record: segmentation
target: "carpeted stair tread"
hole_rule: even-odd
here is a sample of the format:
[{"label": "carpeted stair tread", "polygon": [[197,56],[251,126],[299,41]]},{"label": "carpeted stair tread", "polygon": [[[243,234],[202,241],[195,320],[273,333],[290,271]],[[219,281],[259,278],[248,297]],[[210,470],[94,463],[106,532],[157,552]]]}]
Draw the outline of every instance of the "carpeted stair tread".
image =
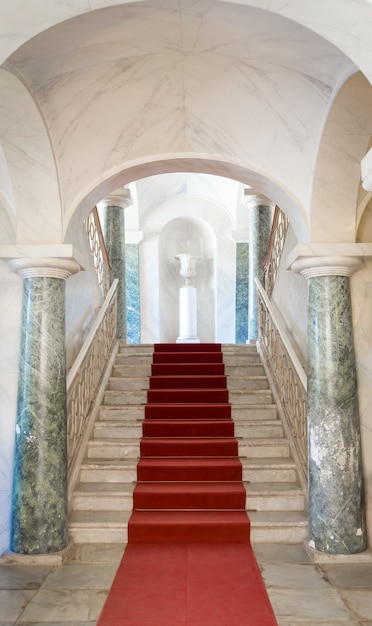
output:
[{"label": "carpeted stair tread", "polygon": [[140,481],[235,481],[242,480],[242,466],[240,460],[234,457],[228,458],[197,458],[165,458],[159,457],[157,458],[140,458],[137,467],[137,476]]},{"label": "carpeted stair tread", "polygon": [[217,352],[184,352],[181,356],[181,352],[154,352],[153,359],[153,363],[178,363],[181,361],[187,363],[223,363],[223,357],[221,352],[215,351]]},{"label": "carpeted stair tread", "polygon": [[224,419],[231,418],[231,406],[227,403],[215,403],[205,404],[196,402],[191,406],[186,402],[175,402],[171,403],[157,402],[153,402],[145,405],[145,419],[176,419],[180,420],[185,419]]},{"label": "carpeted stair tread", "polygon": [[186,510],[184,509],[202,510],[211,509],[215,510],[232,509],[236,510],[238,509],[245,510],[246,496],[246,492],[244,487],[241,482],[188,482],[138,482],[134,489],[133,498],[134,507],[136,510],[165,509],[171,510],[178,509]]},{"label": "carpeted stair tread", "polygon": [[175,437],[181,437],[186,436],[193,437],[197,436],[224,437],[234,436],[234,423],[230,418],[217,420],[187,419],[182,420],[176,419],[145,419],[142,425],[143,433],[143,437],[162,437],[166,436]]},{"label": "carpeted stair tread", "polygon": [[134,542],[139,541],[143,542],[150,541],[168,542],[173,540],[178,541],[215,542],[224,541],[249,542],[250,536],[250,529],[249,520],[245,511],[237,510],[231,511],[140,511],[134,510],[128,523],[128,542]]},{"label": "carpeted stair tread", "polygon": [[226,375],[183,375],[185,374],[179,375],[174,374],[172,375],[164,375],[150,376],[150,389],[216,389],[226,389]]},{"label": "carpeted stair tread", "polygon": [[216,388],[218,389],[149,389],[147,392],[148,403],[191,403],[221,403],[228,402],[229,397],[229,393],[227,389]]},{"label": "carpeted stair tread", "polygon": [[161,438],[151,437],[147,438],[142,438],[140,444],[140,449],[142,457],[175,456],[183,457],[206,456],[238,456],[238,442],[232,437],[225,438],[221,437],[212,438],[204,437],[197,437],[191,438],[181,437],[177,438],[165,437]]},{"label": "carpeted stair tread", "polygon": [[151,367],[151,373],[153,376],[176,375],[225,375],[225,368],[222,362],[218,363],[214,362],[210,363],[183,363],[175,362],[173,363],[153,363]]},{"label": "carpeted stair tread", "polygon": [[189,343],[154,343],[154,352],[167,352],[183,353],[187,352],[200,353],[208,353],[221,352],[222,346],[220,343],[201,343],[197,344]]}]

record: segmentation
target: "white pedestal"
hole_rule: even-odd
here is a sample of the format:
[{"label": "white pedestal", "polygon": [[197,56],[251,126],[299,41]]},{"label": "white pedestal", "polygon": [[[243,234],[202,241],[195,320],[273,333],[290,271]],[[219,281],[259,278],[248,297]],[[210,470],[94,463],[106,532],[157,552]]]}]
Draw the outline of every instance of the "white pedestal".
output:
[{"label": "white pedestal", "polygon": [[197,290],[194,286],[186,285],[179,288],[179,332],[180,334],[176,341],[178,343],[200,343],[200,340],[197,335]]}]

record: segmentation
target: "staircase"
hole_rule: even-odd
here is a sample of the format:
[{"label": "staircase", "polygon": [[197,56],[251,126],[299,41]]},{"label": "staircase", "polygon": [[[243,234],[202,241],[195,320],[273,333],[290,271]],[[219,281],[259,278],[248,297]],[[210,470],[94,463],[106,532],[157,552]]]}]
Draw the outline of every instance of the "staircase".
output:
[{"label": "staircase", "polygon": [[[70,522],[70,534],[75,543],[125,543],[128,536],[128,523],[133,506],[133,493],[136,481],[145,405],[147,401],[153,351],[153,345],[130,346],[121,343],[91,440],[89,441],[86,457],[80,469],[80,481],[74,492]],[[301,542],[307,536],[307,519],[303,492],[298,481],[296,466],[291,456],[288,442],[284,436],[283,429],[255,346],[239,345],[224,345],[222,349],[232,414],[243,473],[243,480],[247,495],[247,509],[250,520],[252,542]]]}]

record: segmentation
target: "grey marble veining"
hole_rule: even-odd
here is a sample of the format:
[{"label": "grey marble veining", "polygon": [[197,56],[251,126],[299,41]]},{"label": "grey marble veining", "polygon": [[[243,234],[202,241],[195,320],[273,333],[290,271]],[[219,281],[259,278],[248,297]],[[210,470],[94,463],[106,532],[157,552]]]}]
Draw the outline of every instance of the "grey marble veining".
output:
[{"label": "grey marble veining", "polygon": [[63,549],[68,544],[67,515],[67,505],[66,388],[64,331],[65,327],[64,311],[65,283],[63,279],[44,277],[24,278],[23,285],[21,347],[18,393],[14,471],[11,551],[28,554],[47,553]]},{"label": "grey marble veining", "polygon": [[351,303],[349,278],[344,276],[317,276],[309,279],[308,314],[308,418],[309,440],[309,543],[319,551],[335,554],[359,553],[367,548],[358,402],[356,372],[351,313]]},{"label": "grey marble veining", "polygon": [[126,283],[125,260],[125,225],[124,208],[117,206],[108,206],[104,208],[102,228],[110,263],[110,280],[111,284],[115,279],[118,279],[117,300],[117,337],[121,339],[126,339]]},{"label": "grey marble veining", "polygon": [[254,279],[259,278],[263,283],[264,267],[271,227],[271,207],[263,205],[249,206],[249,290],[248,325],[248,340],[254,340],[258,338],[258,323],[257,300],[257,294]]}]

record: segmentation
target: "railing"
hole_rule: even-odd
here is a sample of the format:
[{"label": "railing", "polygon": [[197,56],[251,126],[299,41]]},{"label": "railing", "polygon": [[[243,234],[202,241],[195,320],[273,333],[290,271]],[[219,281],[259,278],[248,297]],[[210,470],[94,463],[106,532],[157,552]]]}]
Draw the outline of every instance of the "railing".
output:
[{"label": "railing", "polygon": [[307,482],[308,451],[307,446],[307,378],[303,368],[287,336],[284,326],[281,322],[260,281],[256,279],[258,305],[259,347],[269,372],[275,391],[276,398],[279,402],[288,428],[288,434],[293,444],[294,449],[302,470],[302,482]]},{"label": "railing", "polygon": [[268,298],[271,299],[272,294],[284,246],[286,236],[289,225],[289,221],[286,215],[277,206],[275,209],[268,248],[268,251],[265,266],[265,287]]},{"label": "railing", "polygon": [[91,328],[85,341],[67,377],[67,427],[68,449],[68,469],[70,474],[75,464],[87,426],[89,414],[105,371],[111,353],[116,342],[117,304],[117,280],[115,280],[110,289],[103,306]]},{"label": "railing", "polygon": [[89,243],[94,262],[95,269],[97,274],[98,282],[104,297],[108,294],[110,286],[110,265],[108,255],[101,228],[97,207],[95,207],[87,217],[85,221],[86,229]]}]

